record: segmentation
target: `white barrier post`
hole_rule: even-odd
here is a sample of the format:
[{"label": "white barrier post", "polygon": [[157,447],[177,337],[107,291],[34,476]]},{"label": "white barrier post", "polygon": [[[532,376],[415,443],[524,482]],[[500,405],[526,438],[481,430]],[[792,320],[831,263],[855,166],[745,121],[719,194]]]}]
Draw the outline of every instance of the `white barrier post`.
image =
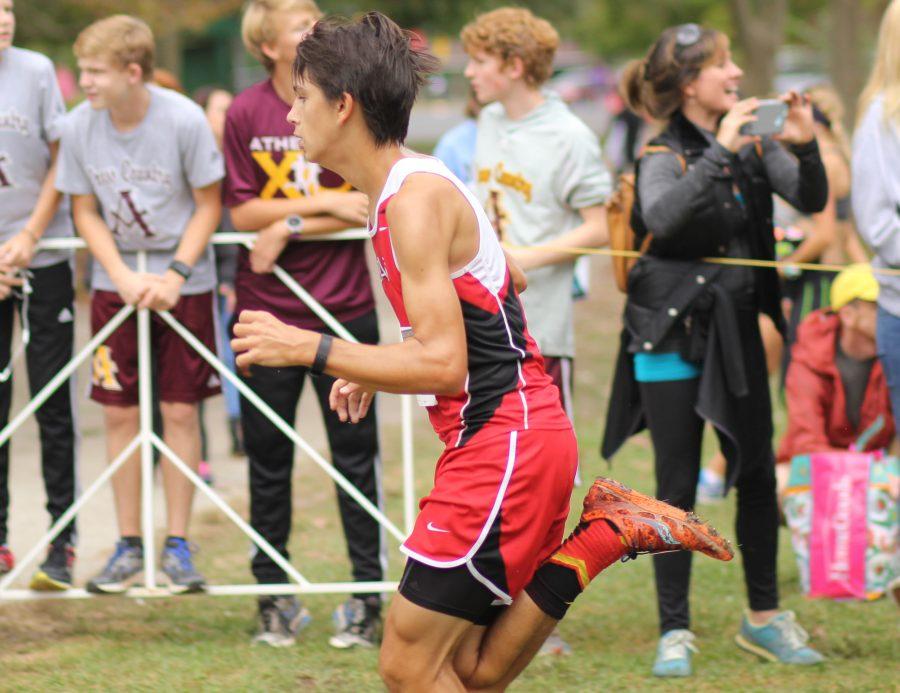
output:
[{"label": "white barrier post", "polygon": [[[150,310],[140,309],[137,316],[140,432],[53,525],[49,531],[0,583],[0,600],[59,599],[84,598],[94,596],[81,589],[37,594],[28,590],[12,590],[8,588],[109,480],[140,447],[141,453],[142,507],[141,511],[146,590],[130,590],[126,595],[134,597],[168,595],[157,587],[154,542],[154,447],[162,453],[260,548],[295,581],[298,585],[212,585],[207,591],[214,595],[380,592],[395,590],[396,582],[310,583],[216,493],[210,489],[153,431]],[[165,310],[158,314],[248,400],[265,415],[396,539],[402,543],[406,537],[384,514],[336,470],[257,396],[211,352]],[[135,310],[133,306],[124,306],[0,433],[1,446],[72,374]],[[412,486],[412,398],[406,394],[401,397],[403,436],[404,523],[409,531],[414,517],[414,490]],[[284,270],[276,266],[275,274],[340,337],[353,342],[358,341],[343,326]],[[49,239],[41,243],[41,248],[66,249],[85,247],[81,239]],[[241,243],[249,247],[252,243],[246,234],[219,234],[212,243]],[[310,240],[357,240],[367,236],[359,231],[348,231]],[[146,271],[146,252],[138,252],[138,271]]]},{"label": "white barrier post", "polygon": [[134,310],[132,306],[125,306],[116,314],[60,372],[28,403],[0,433],[0,445],[4,444],[27,418],[33,414],[61,385],[67,381],[84,360],[91,356],[98,346],[129,317]]},{"label": "white barrier post", "polygon": [[413,395],[401,395],[401,402],[402,424],[401,422],[402,442],[403,484],[404,525],[408,535],[412,532],[416,515],[416,498],[414,476],[414,459],[412,421],[413,409]]},{"label": "white barrier post", "polygon": [[311,584],[279,553],[226,503],[161,439],[155,433],[151,432],[150,439],[153,445],[192,482],[194,486],[202,492],[261,549],[283,570],[302,587],[307,588]]},{"label": "white barrier post", "polygon": [[[153,592],[156,588],[156,555],[154,541],[154,458],[151,436],[153,432],[153,411],[150,324],[150,310],[145,308],[139,308],[137,317],[138,337],[139,403],[141,450],[141,507],[145,585],[148,591]],[[146,251],[139,251],[137,269],[141,273],[146,272]]]},{"label": "white barrier post", "polygon": [[2,595],[6,590],[18,577],[41,553],[75,517],[80,510],[111,477],[115,474],[128,458],[134,453],[141,441],[142,436],[138,435],[129,443],[119,455],[90,486],[60,517],[53,525],[49,531],[14,568],[11,572],[6,575],[0,583],[0,595]]},{"label": "white barrier post", "polygon": [[406,540],[406,535],[352,484],[330,464],[254,392],[223,364],[192,334],[166,311],[160,311],[159,316],[225,378],[231,382],[245,398],[263,414],[266,418],[299,447],[344,490],[401,543]]}]

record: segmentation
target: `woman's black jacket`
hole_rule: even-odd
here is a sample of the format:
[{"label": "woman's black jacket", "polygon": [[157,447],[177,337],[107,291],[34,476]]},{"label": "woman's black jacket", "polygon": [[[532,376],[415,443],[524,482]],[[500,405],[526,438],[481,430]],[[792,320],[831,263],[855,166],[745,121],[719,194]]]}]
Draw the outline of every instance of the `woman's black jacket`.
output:
[{"label": "woman's black jacket", "polygon": [[[696,411],[717,427],[729,465],[729,481],[734,482],[740,462],[750,462],[771,451],[771,410],[746,399],[768,396],[767,372],[759,367],[756,352],[762,353],[757,331],[745,324],[760,312],[767,313],[781,330],[783,326],[777,271],[767,268],[739,269],[701,262],[699,258],[719,256],[774,260],[773,193],[777,193],[805,214],[818,212],[827,204],[827,181],[816,141],[788,148],[768,139],[732,154],[677,111],[663,133],[650,144],[663,146],[683,157],[684,171],[670,153],[647,154],[638,164],[632,224],[639,241],[649,232],[653,239],[629,275],[623,329],[601,453],[608,460],[629,437],[646,427],[631,356],[640,350],[651,353],[680,352],[686,359],[703,365]],[[742,421],[750,411],[753,421]],[[669,157],[652,162],[648,157]]]}]

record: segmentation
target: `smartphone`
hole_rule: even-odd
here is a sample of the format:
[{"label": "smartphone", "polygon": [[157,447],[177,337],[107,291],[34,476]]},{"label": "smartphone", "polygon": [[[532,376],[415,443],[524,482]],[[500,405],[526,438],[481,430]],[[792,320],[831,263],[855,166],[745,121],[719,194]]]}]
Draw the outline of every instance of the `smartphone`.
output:
[{"label": "smartphone", "polygon": [[759,101],[758,107],[754,112],[757,118],[754,122],[748,123],[741,127],[741,134],[756,136],[768,136],[780,133],[783,129],[788,113],[788,105],[783,101],[776,99],[765,99]]}]

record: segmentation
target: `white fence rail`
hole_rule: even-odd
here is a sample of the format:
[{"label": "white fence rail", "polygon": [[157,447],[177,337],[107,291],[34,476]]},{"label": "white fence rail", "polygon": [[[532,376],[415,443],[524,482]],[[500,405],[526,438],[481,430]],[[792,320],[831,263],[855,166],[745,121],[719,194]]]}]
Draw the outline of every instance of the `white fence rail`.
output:
[{"label": "white fence rail", "polygon": [[[381,592],[394,590],[397,583],[388,581],[312,583],[308,580],[261,536],[154,433],[152,423],[153,414],[150,325],[150,310],[125,306],[102,328],[0,432],[0,445],[6,443],[14,433],[93,353],[123,322],[137,312],[138,336],[140,429],[137,435],[76,500],[0,582],[0,602],[39,599],[75,599],[95,596],[82,589],[72,589],[60,592],[42,592],[11,588],[28,567],[34,563],[59,534],[139,448],[142,477],[142,527],[144,554],[144,585],[130,588],[125,597],[165,597],[172,593],[157,585],[154,540],[154,448],[167,457],[174,466],[262,551],[284,570],[292,582],[283,584],[211,585],[205,590],[212,595],[304,594]],[[401,396],[404,532],[354,486],[239,378],[211,351],[167,311],[160,311],[158,315],[251,404],[267,418],[389,533],[400,543],[412,527],[415,515],[412,414],[412,396]],[[338,336],[349,341],[357,341],[336,319],[284,270],[276,265],[274,274]],[[239,244],[251,248],[256,234],[238,233],[220,233],[213,236],[213,244]],[[39,247],[49,249],[72,249],[86,247],[81,238],[43,240]],[[364,230],[351,230],[303,240],[342,241],[369,238]],[[145,253],[139,253],[139,271],[145,267]]]}]

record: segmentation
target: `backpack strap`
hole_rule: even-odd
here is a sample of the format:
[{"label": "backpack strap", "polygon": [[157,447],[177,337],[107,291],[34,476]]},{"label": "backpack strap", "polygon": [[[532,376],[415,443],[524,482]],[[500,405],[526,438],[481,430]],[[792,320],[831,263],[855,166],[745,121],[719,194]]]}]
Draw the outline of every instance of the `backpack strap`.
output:
[{"label": "backpack strap", "polygon": [[662,153],[670,153],[676,156],[682,169],[682,173],[686,172],[687,168],[685,157],[670,147],[663,145],[648,144],[641,149],[638,158],[642,158],[645,154]]}]

